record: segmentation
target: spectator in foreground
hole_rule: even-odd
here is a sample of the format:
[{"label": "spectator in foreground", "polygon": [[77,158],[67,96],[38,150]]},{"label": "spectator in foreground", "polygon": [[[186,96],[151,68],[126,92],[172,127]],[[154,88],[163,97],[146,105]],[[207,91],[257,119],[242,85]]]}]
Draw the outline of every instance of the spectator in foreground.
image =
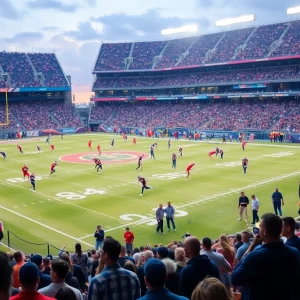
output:
[{"label": "spectator in foreground", "polygon": [[177,247],[174,252],[177,268],[176,272],[179,274],[180,274],[181,270],[186,266],[187,262],[187,260],[185,256],[185,252],[183,248],[181,247]]},{"label": "spectator in foreground", "polygon": [[79,290],[80,290],[80,286],[78,280],[74,275],[73,277],[73,267],[70,260],[69,256],[65,253],[64,252],[61,256],[61,259],[68,263],[68,267],[69,265],[69,270],[65,278],[65,283],[70,286]]},{"label": "spectator in foreground", "polygon": [[[284,245],[281,241],[280,237],[282,229],[282,222],[281,218],[273,214],[269,213],[261,217],[259,236],[257,235],[248,250],[248,253],[236,267],[232,274],[231,280],[234,286],[243,286],[248,285],[250,295],[249,300],[281,299],[290,300],[300,298],[300,290],[299,286],[300,278],[300,255],[297,249]],[[262,240],[264,244],[260,248],[253,251]]]},{"label": "spectator in foreground", "polygon": [[250,233],[246,231],[242,232],[242,239],[243,245],[238,249],[236,254],[235,259],[236,264],[240,261],[250,246]]},{"label": "spectator in foreground", "polygon": [[43,269],[42,273],[50,276],[51,266],[51,261],[49,257],[47,256],[48,257],[44,257],[43,260]]},{"label": "spectator in foreground", "polygon": [[55,299],[60,300],[75,300],[77,299],[75,294],[72,289],[68,287],[63,287],[65,288],[60,288],[56,294],[55,297]]},{"label": "spectator in foreground", "polygon": [[75,246],[75,253],[72,254],[71,257],[70,257],[73,264],[80,266],[81,269],[83,273],[87,280],[88,274],[88,270],[87,266],[88,262],[88,258],[87,254],[83,253],[80,243],[76,243]]},{"label": "spectator in foreground", "polygon": [[178,296],[172,293],[165,287],[165,283],[167,275],[166,267],[163,262],[159,260],[154,258],[150,258],[145,265],[145,276],[144,280],[146,285],[148,289],[146,295],[139,299],[144,300],[161,300],[159,299],[168,300],[187,300],[187,298],[180,296]]},{"label": "spectator in foreground", "polygon": [[300,239],[299,237],[295,235],[296,223],[294,218],[290,217],[285,217],[283,218],[282,219],[283,224],[282,231],[282,236],[286,237],[287,239],[285,245],[296,248],[300,253]]},{"label": "spectator in foreground", "polygon": [[20,268],[25,264],[24,259],[23,253],[20,251],[16,251],[13,255],[13,257],[16,262],[16,263],[13,268],[13,286],[14,288],[18,288],[20,287],[19,274]]},{"label": "spectator in foreground", "polygon": [[9,259],[6,253],[2,252],[0,252],[0,271],[1,269],[0,276],[0,299],[7,300],[10,298],[12,285],[12,279],[13,269],[10,265],[9,263]]},{"label": "spectator in foreground", "polygon": [[121,246],[121,250],[120,255],[118,261],[118,263],[122,268],[127,260],[128,260],[132,262],[134,265],[135,263],[134,259],[126,255],[126,250],[125,246]]},{"label": "spectator in foreground", "polygon": [[76,296],[76,300],[83,300],[82,294],[81,294],[79,290],[74,288],[70,286],[65,283],[65,279],[69,271],[69,267],[68,263],[63,260],[59,259],[52,261],[52,266],[51,275],[52,283],[48,286],[44,288],[39,290],[39,293],[51,297],[55,297],[56,294],[60,288],[62,288],[67,287],[72,289]]},{"label": "spectator in foreground", "polygon": [[199,255],[200,251],[200,240],[192,236],[185,239],[184,243],[184,247],[186,255],[186,257],[190,260],[187,262],[187,266],[182,269],[180,275],[181,282],[180,289],[180,294],[190,299],[193,291],[197,284],[201,281],[208,276],[211,277],[215,277],[219,279],[219,272],[216,266],[207,256],[203,255]]},{"label": "spectator in foreground", "polygon": [[51,284],[52,281],[50,275],[43,274],[41,271],[42,271],[42,265],[43,259],[41,255],[38,254],[31,256],[30,261],[35,264],[36,264],[39,270],[39,274],[40,282],[39,280],[38,290],[43,288]]},{"label": "spectator in foreground", "polygon": [[180,281],[180,277],[178,273],[176,272],[177,266],[175,262],[169,258],[166,258],[162,260],[166,268],[167,276],[167,278],[165,284],[165,286],[170,292],[175,294],[179,294]]},{"label": "spectator in foreground", "polygon": [[198,284],[194,291],[192,295],[191,300],[216,300],[220,299],[225,300],[234,300],[234,296],[232,294],[230,290],[226,289],[226,288],[218,279],[214,278],[207,278]]},{"label": "spectator in foreground", "polygon": [[109,238],[104,241],[103,247],[100,251],[101,254],[100,259],[100,263],[102,263],[106,266],[103,271],[92,279],[89,286],[88,297],[89,300],[107,299],[122,300],[134,300],[140,298],[140,284],[137,275],[130,271],[126,270],[122,268],[117,264],[121,250],[121,246],[119,242],[112,238]]},{"label": "spectator in foreground", "polygon": [[143,296],[146,294],[147,290],[144,279],[145,273],[145,263],[151,258],[153,258],[153,252],[150,250],[145,250],[147,251],[143,252],[141,258],[143,265],[141,265],[138,269],[137,274],[140,282],[141,290],[141,296]]},{"label": "spectator in foreground", "polygon": [[129,260],[127,260],[124,265],[123,268],[137,274],[137,268],[133,262]]},{"label": "spectator in foreground", "polygon": [[242,238],[241,234],[238,233],[238,235],[237,233],[234,241],[234,246],[236,250],[236,251],[243,245]]},{"label": "spectator in foreground", "polygon": [[30,262],[25,264],[20,268],[19,275],[19,281],[21,285],[22,291],[18,294],[10,298],[10,300],[52,300],[54,299],[40,294],[37,292],[37,288],[39,283],[39,271],[37,266],[33,263]]}]

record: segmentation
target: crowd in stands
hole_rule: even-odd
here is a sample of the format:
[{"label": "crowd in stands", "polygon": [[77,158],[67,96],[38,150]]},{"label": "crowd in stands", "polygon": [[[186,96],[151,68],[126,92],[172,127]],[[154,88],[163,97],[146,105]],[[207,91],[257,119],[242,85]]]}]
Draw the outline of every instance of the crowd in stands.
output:
[{"label": "crowd in stands", "polygon": [[12,53],[6,52],[0,52],[0,64],[5,72],[9,73],[11,78],[11,88],[22,87],[36,87],[41,86],[40,80],[35,80],[33,71],[31,66],[27,58],[25,53],[21,53],[13,52]]},{"label": "crowd in stands", "polygon": [[119,104],[115,105],[109,104],[103,104],[92,109],[91,120],[101,121],[101,125],[107,126],[132,127],[148,128],[150,126],[160,126],[169,128],[182,127],[200,129],[238,130],[249,128],[262,130],[277,129],[279,120],[284,120],[284,124],[280,129],[284,129],[290,132],[300,133],[299,126],[299,119],[300,113],[297,101],[284,101],[280,102],[270,101],[257,101],[253,100],[238,102],[233,102],[201,103],[197,102],[183,103],[155,103],[147,104],[143,103],[127,104]]},{"label": "crowd in stands", "polygon": [[284,36],[280,45],[280,46],[273,51],[271,56],[276,57],[280,56],[299,55],[300,51],[300,22],[299,20],[291,23],[291,25],[288,31]]},{"label": "crowd in stands", "polygon": [[[87,253],[82,251],[81,244],[77,243],[73,254],[62,249],[57,258],[50,255],[43,257],[39,254],[33,254],[27,257],[20,251],[9,253],[0,252],[0,295],[3,300],[31,299],[50,300],[54,298],[58,300],[96,300],[100,299],[131,300],[158,300],[162,299],[177,300],[236,300],[240,299],[259,300],[271,299],[286,300],[295,300],[300,298],[300,243],[299,232],[300,224],[290,217],[280,217],[271,213],[267,213],[261,216],[259,232],[255,234],[247,231],[233,235],[221,234],[217,241],[207,237],[200,239],[187,233],[181,241],[174,241],[166,245],[158,244],[142,246],[134,249],[135,241],[131,239],[130,244],[122,245],[111,236],[105,236],[104,230],[100,248],[91,250]],[[127,227],[126,232],[134,236]]]},{"label": "crowd in stands", "polygon": [[94,71],[115,70],[124,70],[125,68],[125,63],[124,61],[129,55],[132,45],[131,43],[116,43],[114,44],[103,44],[102,43],[101,48],[95,67]]},{"label": "crowd in stands", "polygon": [[[241,29],[233,31],[223,32],[195,37],[170,40],[164,52],[162,51],[166,45],[167,41],[162,41],[135,43],[130,68],[132,70],[152,69],[155,56],[161,56],[155,67],[156,69],[175,67],[179,61],[179,66],[185,66],[196,65],[206,63],[219,63],[234,60],[255,59],[266,58],[271,50],[270,56],[279,56],[296,55],[300,53],[300,21],[291,21],[291,22],[281,23]],[[121,43],[117,44],[103,44],[100,51],[94,71],[102,71],[125,70],[125,64],[124,60],[129,57],[131,48],[134,43]],[[282,40],[278,47],[273,49],[275,42],[279,41],[282,36]],[[286,33],[285,30],[289,24],[291,24]],[[185,57],[181,55],[189,51]],[[285,31],[285,35],[281,36]]]},{"label": "crowd in stands", "polygon": [[46,87],[64,87],[69,85],[58,62],[56,57],[55,54],[51,53],[28,53],[29,56],[37,72],[41,72],[45,78],[44,83]]},{"label": "crowd in stands", "polygon": [[185,38],[173,40],[171,40],[166,48],[163,53],[161,57],[156,65],[156,69],[167,68],[173,66],[175,66],[178,61],[178,60],[182,54],[186,52],[196,38],[195,37],[191,37],[189,38]]},{"label": "crowd in stands", "polygon": [[154,57],[159,56],[162,51],[166,45],[167,42],[163,41],[163,42],[158,41],[160,42],[145,42],[135,43],[132,56],[133,60],[130,65],[130,69],[138,70],[145,69],[151,69],[153,64]]},{"label": "crowd in stands", "polygon": [[272,80],[293,79],[300,79],[300,71],[299,67],[291,66],[287,66],[285,67],[258,68],[252,69],[211,72],[202,72],[180,75],[176,75],[160,77],[134,77],[110,79],[104,79],[98,78],[94,85],[94,88],[129,88],[152,87],[162,87],[185,86],[201,84],[220,83],[236,83],[240,82],[244,83],[251,82],[264,82]]},{"label": "crowd in stands", "polygon": [[82,123],[78,114],[76,110],[73,106],[67,105],[63,105],[59,103],[55,104],[52,104],[49,109],[49,111],[55,118],[58,122],[62,128],[76,128],[82,126]]}]

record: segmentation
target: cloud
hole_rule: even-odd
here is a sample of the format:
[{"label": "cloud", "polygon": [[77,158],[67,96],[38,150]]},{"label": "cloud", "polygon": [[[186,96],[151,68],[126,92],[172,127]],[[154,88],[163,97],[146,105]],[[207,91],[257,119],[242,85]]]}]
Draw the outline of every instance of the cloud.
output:
[{"label": "cloud", "polygon": [[17,19],[20,17],[19,13],[15,7],[11,2],[10,0],[0,0],[0,16],[1,18],[10,19]]},{"label": "cloud", "polygon": [[206,28],[210,25],[210,21],[206,18],[187,19],[176,17],[162,17],[157,9],[148,9],[145,13],[138,15],[129,15],[125,13],[111,14],[92,18],[93,21],[101,23],[103,26],[103,31],[102,33],[106,40],[134,40],[157,39],[159,36],[162,29],[173,27],[179,27],[183,25],[194,23],[198,24],[199,28]]},{"label": "cloud", "polygon": [[207,7],[205,8],[211,7],[213,6],[215,1],[213,0],[195,0],[196,2],[196,6],[199,7]]},{"label": "cloud", "polygon": [[8,43],[18,44],[21,43],[31,43],[35,42],[40,41],[44,38],[44,35],[40,32],[23,32],[15,34],[12,38],[6,38],[2,39],[3,42]]},{"label": "cloud", "polygon": [[76,3],[67,4],[62,1],[58,0],[34,0],[27,2],[27,4],[31,9],[50,9],[59,11],[66,12],[70,13],[75,11],[79,8],[77,4],[76,6]]},{"label": "cloud", "polygon": [[59,27],[53,26],[45,26],[40,29],[43,31],[56,31],[60,29]]},{"label": "cloud", "polygon": [[101,36],[98,32],[98,31],[93,28],[90,22],[82,22],[78,24],[77,29],[77,30],[65,32],[65,35],[75,39],[76,40],[80,41],[84,41],[93,40],[101,38]]}]

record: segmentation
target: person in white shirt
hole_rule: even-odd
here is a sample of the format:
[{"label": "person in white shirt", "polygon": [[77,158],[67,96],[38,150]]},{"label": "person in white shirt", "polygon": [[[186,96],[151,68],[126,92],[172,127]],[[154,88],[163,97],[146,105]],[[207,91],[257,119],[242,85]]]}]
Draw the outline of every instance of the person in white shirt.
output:
[{"label": "person in white shirt", "polygon": [[259,222],[258,212],[259,206],[259,200],[254,196],[256,195],[253,195],[251,196],[252,200],[252,212],[253,218],[252,225],[254,225],[258,222]]},{"label": "person in white shirt", "polygon": [[69,270],[69,266],[68,263],[63,260],[59,259],[51,261],[51,265],[52,269],[51,268],[50,274],[52,281],[52,283],[48,286],[37,291],[41,294],[50,297],[55,298],[56,293],[62,288],[67,287],[71,289],[72,289],[76,296],[76,300],[83,300],[83,297],[81,293],[78,289],[72,287],[65,283],[65,278]]}]

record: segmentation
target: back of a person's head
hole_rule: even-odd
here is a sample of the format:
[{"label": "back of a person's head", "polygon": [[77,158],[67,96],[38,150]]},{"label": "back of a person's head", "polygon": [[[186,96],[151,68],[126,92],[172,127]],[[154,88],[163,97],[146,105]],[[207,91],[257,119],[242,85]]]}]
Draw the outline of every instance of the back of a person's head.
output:
[{"label": "back of a person's head", "polygon": [[10,289],[12,282],[12,274],[13,270],[10,264],[8,255],[6,253],[2,252],[0,252],[0,299],[2,295],[7,297],[3,299],[9,299],[10,293]]},{"label": "back of a person's head", "polygon": [[124,255],[125,257],[126,253],[126,247],[125,246],[121,246],[120,255]]},{"label": "back of a person's head", "polygon": [[55,299],[60,300],[75,300],[77,299],[76,295],[73,290],[69,287],[63,287],[58,290],[55,296]]},{"label": "back of a person's head", "polygon": [[282,218],[282,222],[283,222],[285,226],[289,226],[290,227],[290,231],[294,232],[296,228],[296,222],[294,218],[292,217],[284,217]]},{"label": "back of a person's head", "polygon": [[270,213],[269,213],[262,215],[261,219],[263,223],[263,226],[268,236],[274,239],[280,238],[280,237],[282,230],[282,219],[274,214]]},{"label": "back of a person's head", "polygon": [[39,278],[39,270],[36,264],[31,262],[27,262],[29,263],[25,263],[20,269],[19,274],[19,278],[21,285],[22,288],[30,289],[35,290],[37,289],[37,286]]},{"label": "back of a person's head", "polygon": [[66,276],[69,271],[69,264],[65,261],[61,259],[55,259],[57,260],[53,260],[51,265],[52,269],[52,272],[54,272],[58,279],[63,280],[64,280]]},{"label": "back of a person's head", "polygon": [[47,266],[49,265],[51,261],[49,257],[44,257],[43,259],[43,263],[46,267]]},{"label": "back of a person's head", "polygon": [[121,250],[121,245],[119,242],[112,238],[111,238],[104,240],[103,248],[103,252],[106,253],[111,261],[117,261],[119,257]]},{"label": "back of a person's head", "polygon": [[207,278],[202,281],[197,285],[192,294],[191,300],[221,300],[234,300],[234,297],[231,292],[226,289],[225,285],[218,279],[211,277],[212,278]]},{"label": "back of a person's head", "polygon": [[127,270],[132,271],[132,272],[137,273],[137,269],[133,262],[129,260],[127,260],[124,265],[123,268]]},{"label": "back of a person's head", "polygon": [[91,255],[97,254],[96,253],[96,249],[92,249],[91,251]]},{"label": "back of a person's head", "polygon": [[81,243],[80,245],[80,243],[76,243],[75,246],[75,252],[79,255],[83,254],[82,253]]},{"label": "back of a person's head", "polygon": [[236,241],[240,242],[242,238],[241,234],[236,234]]},{"label": "back of a person's head", "polygon": [[174,252],[176,262],[177,261],[183,261],[187,258],[185,258],[185,253],[184,248],[181,247],[177,247]]},{"label": "back of a person's head", "polygon": [[167,274],[166,268],[164,264],[161,260],[154,258],[150,258],[146,263],[144,268],[145,276],[145,282],[148,287],[149,284],[152,288],[157,289],[162,288],[164,285],[166,280]]},{"label": "back of a person's head", "polygon": [[242,234],[242,238],[244,243],[248,243],[250,240],[251,235],[250,234],[248,231],[243,231]]},{"label": "back of a person's head", "polygon": [[167,275],[168,275],[172,274],[176,272],[177,266],[175,262],[169,258],[166,258],[162,259],[162,261],[164,264],[166,268]]},{"label": "back of a person's head", "polygon": [[212,242],[210,238],[206,237],[202,239],[202,244],[206,249],[210,250],[212,246]]},{"label": "back of a person's head", "polygon": [[14,260],[18,263],[22,262],[24,259],[23,255],[21,251],[17,251],[15,252],[14,252],[13,256]]}]

